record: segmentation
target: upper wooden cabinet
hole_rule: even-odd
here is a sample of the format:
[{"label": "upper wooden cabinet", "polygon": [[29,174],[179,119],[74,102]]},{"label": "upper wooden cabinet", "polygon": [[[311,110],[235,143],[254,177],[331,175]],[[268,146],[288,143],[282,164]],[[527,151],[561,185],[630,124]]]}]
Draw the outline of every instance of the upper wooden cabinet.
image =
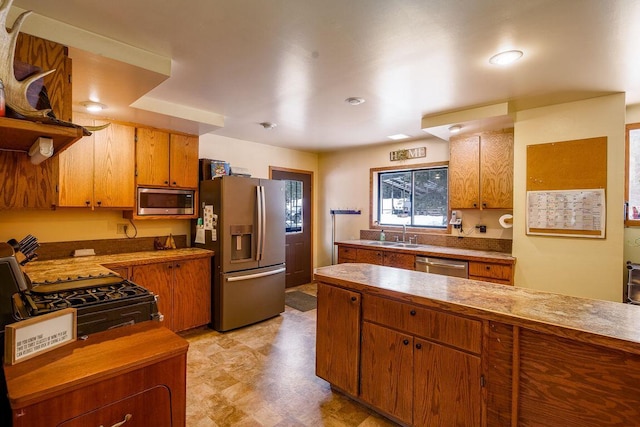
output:
[{"label": "upper wooden cabinet", "polygon": [[[58,203],[60,207],[120,208],[134,208],[134,143],[135,129],[130,126],[115,123],[111,123],[106,129],[94,132],[91,136],[85,137],[59,155],[59,198]],[[108,123],[82,116],[76,119],[80,124],[98,126]]]},{"label": "upper wooden cabinet", "polygon": [[143,128],[138,128],[136,132],[136,161],[137,185],[163,187],[198,188],[198,152],[199,138],[195,136],[172,134],[159,130]]},{"label": "upper wooden cabinet", "polygon": [[449,184],[450,209],[513,209],[513,130],[503,132],[492,132],[469,136],[462,136],[450,139]]}]

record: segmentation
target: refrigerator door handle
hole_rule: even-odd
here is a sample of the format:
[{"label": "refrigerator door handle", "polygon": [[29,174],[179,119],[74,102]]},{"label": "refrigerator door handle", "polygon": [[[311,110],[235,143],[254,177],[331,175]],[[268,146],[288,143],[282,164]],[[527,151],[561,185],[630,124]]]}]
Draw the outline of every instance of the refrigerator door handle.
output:
[{"label": "refrigerator door handle", "polygon": [[257,186],[256,189],[257,190],[256,195],[257,217],[257,236],[256,257],[256,261],[260,261],[262,259],[263,237],[263,223],[262,219],[263,213],[262,197],[261,196],[262,190],[262,186]]},{"label": "refrigerator door handle", "polygon": [[266,209],[265,190],[265,186],[260,186],[261,190],[261,195],[262,215],[261,219],[262,225],[262,236],[261,240],[262,246],[260,250],[261,258],[260,256],[261,261],[264,256],[267,232]]},{"label": "refrigerator door handle", "polygon": [[229,282],[234,282],[239,281],[250,280],[258,278],[263,277],[279,274],[286,271],[285,267],[266,272],[247,275],[241,276],[228,277],[226,280]]}]

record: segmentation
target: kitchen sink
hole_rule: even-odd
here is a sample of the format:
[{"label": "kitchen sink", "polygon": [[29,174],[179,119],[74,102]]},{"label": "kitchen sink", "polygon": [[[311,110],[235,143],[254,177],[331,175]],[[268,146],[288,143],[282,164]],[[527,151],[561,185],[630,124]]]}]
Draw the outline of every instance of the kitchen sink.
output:
[{"label": "kitchen sink", "polygon": [[400,242],[393,245],[396,247],[414,248],[420,247],[419,246],[421,245],[410,243],[404,243]]},{"label": "kitchen sink", "polygon": [[370,245],[385,246],[394,246],[398,244],[397,242],[387,241],[372,241],[368,242]]}]

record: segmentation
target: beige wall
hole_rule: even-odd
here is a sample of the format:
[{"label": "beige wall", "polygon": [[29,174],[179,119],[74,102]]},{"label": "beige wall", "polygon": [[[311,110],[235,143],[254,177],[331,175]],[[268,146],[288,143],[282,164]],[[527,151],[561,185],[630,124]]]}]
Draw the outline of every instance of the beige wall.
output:
[{"label": "beige wall", "polygon": [[[83,209],[59,209],[55,211],[48,210],[0,211],[0,241],[6,241],[12,238],[19,240],[31,233],[41,242],[59,242],[125,238],[123,234],[117,234],[117,224],[130,224],[128,220],[122,218],[122,211],[107,211],[101,210],[91,211]],[[137,237],[162,237],[170,234],[190,236],[190,220],[141,220],[133,222],[138,230]],[[129,229],[129,234],[132,235],[133,231]]]},{"label": "beige wall", "polygon": [[[624,231],[622,215],[624,184],[624,139],[625,97],[623,93],[609,96],[517,112],[515,125],[514,180],[514,208],[513,255],[517,258],[515,284],[519,286],[591,298],[621,301],[623,285],[623,251]],[[607,186],[606,190],[607,210],[606,239],[594,239],[539,236],[528,236],[525,232],[526,159],[526,145],[596,137],[605,135],[608,139],[607,162]]]}]

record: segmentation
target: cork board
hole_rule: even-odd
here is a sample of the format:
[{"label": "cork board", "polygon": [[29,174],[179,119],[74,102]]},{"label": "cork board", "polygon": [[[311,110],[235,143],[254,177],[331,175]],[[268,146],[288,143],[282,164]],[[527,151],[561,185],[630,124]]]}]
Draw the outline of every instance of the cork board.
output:
[{"label": "cork board", "polygon": [[607,137],[593,138],[527,146],[527,217],[526,222],[527,234],[599,238],[605,238],[606,212],[605,192],[607,181]]},{"label": "cork board", "polygon": [[560,142],[532,145],[527,146],[527,191],[562,190],[606,188],[607,180],[607,137],[594,138]]}]

